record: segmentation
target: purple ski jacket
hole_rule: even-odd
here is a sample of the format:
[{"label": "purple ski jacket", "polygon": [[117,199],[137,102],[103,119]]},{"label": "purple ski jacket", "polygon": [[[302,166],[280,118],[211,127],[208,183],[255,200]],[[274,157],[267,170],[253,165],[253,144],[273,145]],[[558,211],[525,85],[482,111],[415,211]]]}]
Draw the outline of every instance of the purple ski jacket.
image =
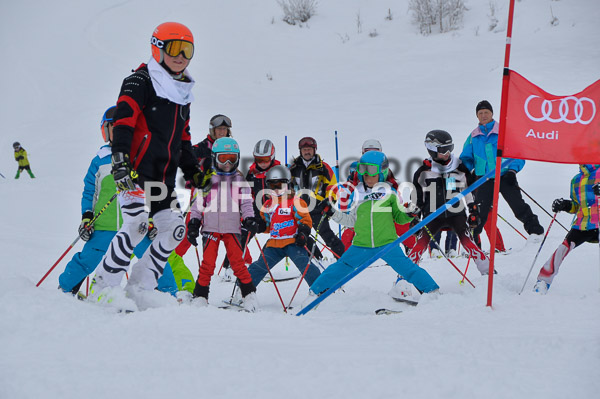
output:
[{"label": "purple ski jacket", "polygon": [[193,205],[191,211],[191,217],[202,220],[202,231],[205,232],[241,234],[241,220],[254,216],[253,203],[251,189],[241,173],[238,171],[230,175],[220,174],[216,174],[211,177],[210,190],[206,189],[198,192],[202,197],[197,200]]}]

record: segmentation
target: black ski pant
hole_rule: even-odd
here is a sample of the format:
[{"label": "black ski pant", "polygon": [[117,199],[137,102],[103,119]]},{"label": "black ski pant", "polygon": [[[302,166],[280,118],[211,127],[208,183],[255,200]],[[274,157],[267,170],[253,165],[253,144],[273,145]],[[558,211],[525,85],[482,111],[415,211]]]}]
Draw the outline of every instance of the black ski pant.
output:
[{"label": "black ski pant", "polygon": [[[326,219],[321,222],[322,214],[316,210],[310,213],[312,221],[313,229],[318,230],[318,237],[321,237],[327,246],[340,258],[345,251],[345,246],[332,230],[329,223],[329,220]],[[313,239],[309,239],[307,243],[308,250],[312,251],[312,247],[315,243]],[[315,251],[315,258],[320,259],[317,253],[318,251],[318,247]]]},{"label": "black ski pant", "polygon": [[[506,201],[517,219],[523,223],[525,229],[528,234],[544,234],[544,229],[540,224],[537,217],[533,212],[530,207],[523,199],[518,183],[514,177],[508,177],[508,174],[514,172],[509,172],[501,176],[500,185],[500,193]],[[476,201],[479,205],[479,209],[481,222],[474,230],[474,234],[477,238],[481,233],[486,222],[493,203],[494,179],[491,179],[479,187],[476,191],[475,195]]]}]

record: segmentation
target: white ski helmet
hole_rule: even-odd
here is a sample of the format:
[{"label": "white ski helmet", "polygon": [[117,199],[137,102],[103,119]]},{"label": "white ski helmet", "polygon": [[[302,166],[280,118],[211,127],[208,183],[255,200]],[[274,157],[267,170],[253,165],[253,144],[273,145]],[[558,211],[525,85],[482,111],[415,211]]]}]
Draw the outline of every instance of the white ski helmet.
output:
[{"label": "white ski helmet", "polygon": [[363,143],[362,148],[362,154],[363,154],[368,151],[382,151],[382,146],[381,144],[378,140],[374,139],[368,139]]},{"label": "white ski helmet", "polygon": [[273,161],[275,157],[275,148],[273,144],[269,139],[263,139],[256,143],[253,152],[253,156],[256,158],[264,158],[269,157],[270,161]]}]

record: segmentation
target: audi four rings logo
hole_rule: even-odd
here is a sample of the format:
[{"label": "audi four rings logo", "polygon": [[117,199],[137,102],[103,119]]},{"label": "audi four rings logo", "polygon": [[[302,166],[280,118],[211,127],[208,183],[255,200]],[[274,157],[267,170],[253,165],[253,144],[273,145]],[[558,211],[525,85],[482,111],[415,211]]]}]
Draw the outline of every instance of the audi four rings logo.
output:
[{"label": "audi four rings logo", "polygon": [[[587,97],[579,98],[571,96],[555,100],[549,100],[543,99],[543,102],[535,101],[530,105],[531,100],[542,97],[534,95],[530,95],[524,103],[524,110],[526,114],[532,121],[539,122],[546,121],[554,123],[564,122],[570,124],[579,123],[585,125],[589,124],[594,119],[596,112],[596,106],[593,100]],[[552,117],[553,113],[553,107],[558,105],[558,118]],[[589,113],[591,109],[591,116],[587,119],[585,119]],[[539,111],[536,104],[540,104]],[[584,110],[586,115],[584,118]]]}]

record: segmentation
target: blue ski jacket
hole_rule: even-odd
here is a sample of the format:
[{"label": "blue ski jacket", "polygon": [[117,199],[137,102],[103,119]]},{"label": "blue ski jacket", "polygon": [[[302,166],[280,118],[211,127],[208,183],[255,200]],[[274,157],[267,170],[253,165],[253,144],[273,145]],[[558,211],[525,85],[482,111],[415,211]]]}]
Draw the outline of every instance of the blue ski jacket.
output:
[{"label": "blue ski jacket", "polygon": [[[484,175],[495,168],[499,127],[499,124],[494,120],[486,125],[480,125],[471,132],[464,144],[460,159],[467,168],[475,175],[479,177]],[[501,170],[501,175],[504,175],[509,169],[517,173],[524,167],[525,160],[515,159],[509,166]]]}]

